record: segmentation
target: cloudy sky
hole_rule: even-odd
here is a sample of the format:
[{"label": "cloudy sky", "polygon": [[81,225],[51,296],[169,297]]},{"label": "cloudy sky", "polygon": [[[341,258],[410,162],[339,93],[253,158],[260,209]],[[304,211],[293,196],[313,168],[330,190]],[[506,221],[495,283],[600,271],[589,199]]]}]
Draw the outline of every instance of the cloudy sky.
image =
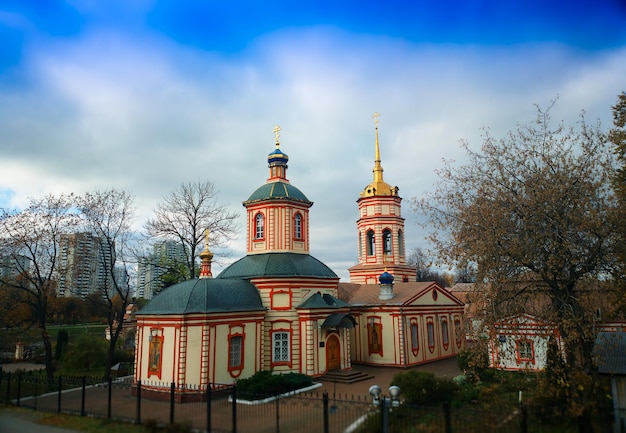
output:
[{"label": "cloudy sky", "polygon": [[[311,211],[311,253],[347,280],[347,268],[356,262],[356,200],[360,191],[372,180],[374,149],[373,112],[380,112],[379,129],[385,181],[400,188],[406,222],[407,248],[427,247],[425,230],[417,226],[418,217],[408,203],[432,189],[443,158],[464,161],[458,140],[465,139],[476,149],[481,145],[481,127],[489,127],[496,137],[534,118],[534,104],[545,106],[558,97],[552,117],[572,124],[583,109],[588,119],[599,119],[607,129],[611,124],[611,107],[626,88],[626,3],[622,0],[567,1],[523,0],[325,1],[226,1],[72,0],[68,1],[6,0],[0,2],[0,207],[21,208],[29,197],[116,187],[135,194],[140,227],[164,194],[186,181],[209,180],[215,183],[221,199],[242,215],[239,221],[244,232],[244,208],[240,205],[268,176],[266,157],[274,148],[274,125],[281,125],[281,149],[290,156],[288,178],[315,203]],[[231,261],[245,254],[242,236],[231,243]]]}]

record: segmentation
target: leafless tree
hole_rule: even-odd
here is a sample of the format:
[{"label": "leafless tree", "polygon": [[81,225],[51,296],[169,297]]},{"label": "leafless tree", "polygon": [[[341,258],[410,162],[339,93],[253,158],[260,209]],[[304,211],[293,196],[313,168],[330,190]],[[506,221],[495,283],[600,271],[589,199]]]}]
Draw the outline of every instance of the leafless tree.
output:
[{"label": "leafless tree", "polygon": [[489,288],[491,320],[501,319],[503,315],[523,311],[528,306],[521,302],[531,291],[540,292],[547,300],[543,313],[552,315],[546,318],[555,323],[562,338],[568,368],[566,372],[572,407],[584,408],[581,422],[586,430],[590,429],[589,405],[592,390],[586,379],[594,370],[592,351],[594,340],[592,328],[594,310],[584,303],[583,293],[594,283],[608,275],[614,264],[616,202],[612,190],[613,156],[607,145],[607,138],[598,125],[589,125],[582,114],[577,125],[569,127],[563,125],[551,126],[550,117],[551,106],[546,110],[538,109],[536,121],[521,125],[502,139],[495,138],[486,130],[481,151],[472,150],[464,141],[468,162],[457,167],[449,161],[438,173],[441,179],[434,192],[415,203],[418,210],[426,214],[434,230],[431,238],[446,263],[476,263],[477,281]]},{"label": "leafless tree", "polygon": [[99,240],[98,258],[101,268],[106,272],[99,282],[98,292],[106,306],[107,316],[107,324],[110,337],[107,358],[105,364],[105,378],[109,377],[119,339],[124,325],[124,315],[127,307],[132,301],[132,295],[130,285],[130,269],[135,260],[132,253],[131,244],[133,234],[132,225],[135,220],[134,197],[126,191],[111,189],[110,190],[90,192],[78,199],[78,205],[83,221],[85,231],[89,232]]},{"label": "leafless tree", "polygon": [[204,242],[205,228],[211,231],[210,241],[213,247],[223,247],[235,235],[237,214],[230,211],[226,205],[218,202],[217,197],[218,193],[213,183],[209,181],[198,181],[182,183],[178,188],[166,195],[156,208],[154,218],[148,220],[144,226],[149,236],[164,240],[176,241],[184,246],[189,277],[193,279],[197,274],[197,264],[196,259]]},{"label": "leafless tree", "polygon": [[74,195],[61,195],[57,196],[49,195],[41,199],[30,199],[29,205],[22,211],[1,210],[0,219],[0,248],[3,256],[9,259],[11,268],[17,275],[0,276],[2,283],[18,290],[23,294],[19,299],[27,305],[30,316],[25,324],[38,327],[43,342],[45,366],[48,379],[52,379],[53,372],[51,340],[47,328],[49,298],[54,296],[59,276],[66,270],[59,268],[59,248],[61,235],[75,230],[79,221],[76,211]]}]

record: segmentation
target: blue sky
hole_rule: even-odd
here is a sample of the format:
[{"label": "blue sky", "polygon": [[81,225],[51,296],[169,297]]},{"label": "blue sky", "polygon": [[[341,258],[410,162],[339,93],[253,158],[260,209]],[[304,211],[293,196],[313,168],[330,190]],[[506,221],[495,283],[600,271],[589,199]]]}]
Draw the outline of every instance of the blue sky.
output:
[{"label": "blue sky", "polygon": [[[267,178],[266,155],[273,150],[273,127],[280,124],[282,149],[290,156],[288,178],[315,203],[311,213],[312,254],[332,267],[344,280],[347,268],[356,262],[356,201],[359,191],[372,180],[374,134],[371,114],[379,111],[381,151],[386,182],[399,186],[407,228],[407,248],[428,247],[409,200],[431,190],[443,158],[464,160],[458,143],[463,138],[476,148],[481,144],[481,127],[489,127],[496,137],[534,118],[534,104],[545,106],[558,97],[553,118],[572,124],[583,109],[588,119],[599,119],[605,127],[611,126],[611,106],[626,87],[626,3],[622,1],[386,1],[308,2],[120,1],[75,0],[71,1],[0,1],[0,207],[21,207],[29,196],[115,187],[127,189],[136,196],[140,225],[163,195],[183,182],[205,179],[215,182],[222,199],[241,214],[242,233],[244,223],[242,202]],[[245,254],[242,237],[231,243],[232,260]]]}]

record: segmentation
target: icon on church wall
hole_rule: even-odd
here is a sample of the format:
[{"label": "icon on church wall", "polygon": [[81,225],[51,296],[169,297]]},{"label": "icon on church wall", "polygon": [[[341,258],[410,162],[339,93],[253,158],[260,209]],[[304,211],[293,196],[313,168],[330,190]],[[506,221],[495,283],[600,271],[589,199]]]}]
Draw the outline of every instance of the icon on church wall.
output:
[{"label": "icon on church wall", "polygon": [[163,336],[151,336],[149,347],[149,364],[148,369],[149,375],[157,375],[160,380],[161,376],[162,352]]}]

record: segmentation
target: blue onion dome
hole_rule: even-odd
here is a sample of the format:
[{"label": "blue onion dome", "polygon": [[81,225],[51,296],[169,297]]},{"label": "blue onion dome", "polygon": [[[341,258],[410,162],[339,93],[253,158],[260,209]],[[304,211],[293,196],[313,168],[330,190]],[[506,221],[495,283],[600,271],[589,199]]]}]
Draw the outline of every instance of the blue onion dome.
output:
[{"label": "blue onion dome", "polygon": [[386,271],[384,271],[379,277],[379,282],[382,284],[392,284],[394,280],[394,276]]},{"label": "blue onion dome", "polygon": [[278,163],[287,164],[287,163],[289,159],[288,155],[281,151],[280,147],[276,147],[276,149],[269,154],[268,153],[267,161],[268,159],[268,164],[274,164]]}]

